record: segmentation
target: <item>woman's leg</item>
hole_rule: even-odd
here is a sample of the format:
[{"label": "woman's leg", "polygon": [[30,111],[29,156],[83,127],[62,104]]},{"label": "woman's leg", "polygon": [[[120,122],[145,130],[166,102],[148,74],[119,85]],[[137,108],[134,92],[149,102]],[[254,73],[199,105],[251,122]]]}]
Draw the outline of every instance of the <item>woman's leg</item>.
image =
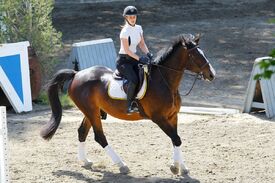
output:
[{"label": "woman's leg", "polygon": [[134,65],[132,64],[123,64],[117,67],[119,71],[129,82],[127,92],[127,113],[139,112],[137,107],[133,107],[132,103],[135,97],[135,93],[136,87],[138,83],[138,78],[136,73],[134,69]]}]

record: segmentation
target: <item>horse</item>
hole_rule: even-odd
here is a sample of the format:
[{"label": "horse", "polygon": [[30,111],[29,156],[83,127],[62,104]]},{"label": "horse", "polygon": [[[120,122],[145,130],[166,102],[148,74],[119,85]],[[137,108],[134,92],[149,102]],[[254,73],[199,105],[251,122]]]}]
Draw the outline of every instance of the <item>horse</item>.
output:
[{"label": "horse", "polygon": [[118,100],[110,98],[107,92],[108,82],[113,76],[113,71],[107,67],[99,66],[94,66],[80,71],[76,71],[72,69],[63,69],[58,71],[50,81],[47,92],[52,112],[50,120],[42,129],[40,135],[46,140],[50,140],[55,133],[60,123],[62,115],[62,107],[59,98],[59,90],[63,88],[64,83],[70,81],[67,91],[69,96],[78,108],[85,115],[78,130],[78,138],[79,142],[78,149],[78,159],[86,166],[92,166],[92,161],[87,158],[85,146],[85,141],[91,127],[93,128],[94,134],[94,140],[102,146],[110,157],[114,164],[118,166],[120,172],[127,174],[130,170],[127,165],[108,143],[103,131],[100,112],[103,111],[114,117],[125,120],[134,120],[149,119],[160,127],[165,134],[171,139],[173,146],[173,162],[170,168],[173,174],[178,174],[185,175],[189,173],[189,170],[185,164],[181,151],[181,139],[177,132],[178,114],[181,104],[181,97],[178,89],[185,69],[199,75],[205,80],[212,81],[215,77],[215,71],[199,45],[200,36],[189,34],[180,34],[171,45],[150,64],[150,72],[146,94],[142,99],[138,101],[139,113],[134,113],[129,116],[126,112],[126,100]]}]

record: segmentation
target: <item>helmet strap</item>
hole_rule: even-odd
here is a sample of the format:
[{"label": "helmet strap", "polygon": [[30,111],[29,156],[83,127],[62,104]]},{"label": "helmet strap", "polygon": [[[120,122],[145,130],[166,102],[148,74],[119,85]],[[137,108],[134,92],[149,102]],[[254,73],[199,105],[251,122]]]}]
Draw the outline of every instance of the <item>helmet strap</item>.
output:
[{"label": "helmet strap", "polygon": [[135,27],[135,25],[130,24],[126,17],[125,18],[125,19],[127,23],[128,24],[133,27]]}]

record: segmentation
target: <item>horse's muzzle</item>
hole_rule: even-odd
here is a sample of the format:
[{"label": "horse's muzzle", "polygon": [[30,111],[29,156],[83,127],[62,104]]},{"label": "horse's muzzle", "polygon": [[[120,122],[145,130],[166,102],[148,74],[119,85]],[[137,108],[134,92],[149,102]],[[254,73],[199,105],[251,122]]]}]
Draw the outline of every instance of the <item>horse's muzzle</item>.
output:
[{"label": "horse's muzzle", "polygon": [[212,74],[210,74],[209,77],[209,81],[213,81],[215,78],[216,77]]},{"label": "horse's muzzle", "polygon": [[208,72],[203,74],[204,79],[209,81],[213,81],[215,79],[216,73],[216,72],[213,67],[209,64],[209,68]]}]

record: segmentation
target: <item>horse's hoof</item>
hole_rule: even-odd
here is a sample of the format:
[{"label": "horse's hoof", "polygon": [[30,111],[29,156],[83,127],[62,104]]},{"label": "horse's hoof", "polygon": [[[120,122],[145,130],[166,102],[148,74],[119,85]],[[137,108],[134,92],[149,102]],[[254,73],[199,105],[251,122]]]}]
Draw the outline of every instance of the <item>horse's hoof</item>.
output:
[{"label": "horse's hoof", "polygon": [[88,159],[80,161],[84,164],[81,165],[83,166],[81,167],[88,168],[92,167],[93,163],[91,160]]},{"label": "horse's hoof", "polygon": [[124,174],[128,174],[130,171],[130,169],[126,166],[121,166],[119,169],[120,173]]},{"label": "horse's hoof", "polygon": [[179,172],[179,168],[177,166],[173,165],[171,165],[170,168],[171,172],[175,175],[177,175]]},{"label": "horse's hoof", "polygon": [[92,167],[93,163],[89,161],[90,162],[84,162],[83,167]]},{"label": "horse's hoof", "polygon": [[190,173],[189,169],[185,168],[182,168],[181,171],[181,176],[185,176],[189,174]]}]

